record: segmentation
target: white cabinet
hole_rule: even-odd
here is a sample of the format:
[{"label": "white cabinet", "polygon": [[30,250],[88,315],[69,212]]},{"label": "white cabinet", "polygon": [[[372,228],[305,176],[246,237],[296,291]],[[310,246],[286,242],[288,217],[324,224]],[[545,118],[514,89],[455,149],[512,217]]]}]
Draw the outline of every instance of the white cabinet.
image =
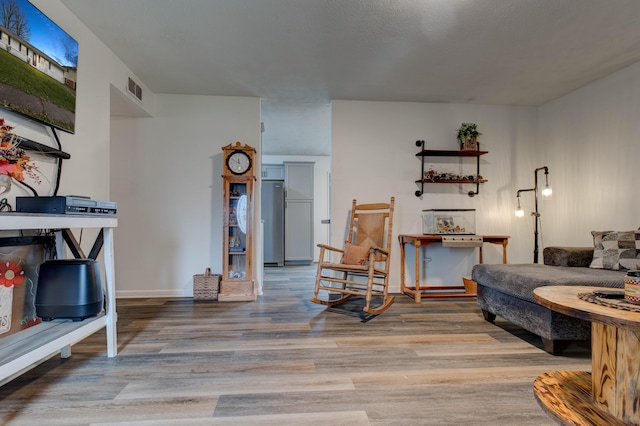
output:
[{"label": "white cabinet", "polygon": [[314,162],[284,162],[285,178],[285,263],[294,264],[309,264],[313,262],[314,247],[313,222],[313,216],[314,206],[313,201],[314,187],[313,172]]},{"label": "white cabinet", "polygon": [[261,176],[262,180],[284,180],[284,164],[263,164],[261,167]]},{"label": "white cabinet", "polygon": [[313,212],[313,203],[305,200],[286,200],[286,207],[285,234],[285,263],[293,264],[297,263],[302,264],[310,264],[313,260],[313,228],[312,224]]},{"label": "white cabinet", "polygon": [[59,257],[63,255],[61,230],[84,228],[101,228],[104,247],[104,261],[106,310],[98,316],[75,322],[71,320],[56,320],[43,322],[7,337],[0,339],[0,385],[23,373],[58,352],[65,358],[71,355],[71,345],[106,327],[107,347],[107,357],[115,357],[117,352],[116,313],[113,250],[113,229],[118,225],[115,217],[90,216],[2,213],[0,217],[0,230],[45,229],[53,229],[58,230],[56,237]]},{"label": "white cabinet", "polygon": [[314,189],[313,169],[314,163],[312,162],[285,162],[285,175],[286,199],[297,200],[308,200],[313,201]]}]

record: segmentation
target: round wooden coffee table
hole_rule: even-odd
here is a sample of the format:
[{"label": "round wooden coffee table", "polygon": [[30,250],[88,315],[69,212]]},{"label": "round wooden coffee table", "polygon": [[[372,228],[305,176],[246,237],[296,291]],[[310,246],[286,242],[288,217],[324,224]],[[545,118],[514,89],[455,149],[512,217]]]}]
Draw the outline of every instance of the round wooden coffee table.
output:
[{"label": "round wooden coffee table", "polygon": [[592,322],[592,372],[572,371],[558,371],[546,373],[538,377],[534,383],[534,391],[537,399],[543,409],[552,417],[564,424],[579,425],[601,424],[616,425],[640,424],[640,328],[640,312],[631,311],[602,305],[579,299],[578,294],[611,289],[586,286],[548,286],[534,289],[534,298],[541,305],[560,313]]}]

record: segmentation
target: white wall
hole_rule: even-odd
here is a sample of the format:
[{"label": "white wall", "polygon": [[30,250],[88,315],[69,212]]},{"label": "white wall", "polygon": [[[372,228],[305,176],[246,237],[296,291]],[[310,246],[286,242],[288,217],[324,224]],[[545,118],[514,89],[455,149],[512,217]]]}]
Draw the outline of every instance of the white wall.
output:
[{"label": "white wall", "polygon": [[[260,104],[258,98],[169,95],[156,95],[154,116],[150,118],[114,118],[111,127],[111,173],[112,185],[111,198],[118,203],[119,226],[115,233],[117,248],[115,252],[118,297],[171,296],[192,296],[192,275],[204,272],[207,266],[215,273],[222,273],[222,220],[223,184],[221,179],[223,163],[221,147],[239,141],[258,149],[256,170],[260,171]],[[256,212],[259,212],[260,190],[256,184]],[[259,229],[259,215],[255,214],[254,229]],[[262,242],[255,238],[255,248]]]},{"label": "white wall", "polygon": [[[515,219],[516,190],[534,187],[534,169],[548,165],[554,193],[550,201],[540,199],[541,227],[540,262],[543,247],[552,245],[592,246],[591,230],[631,230],[640,227],[640,206],[634,174],[640,154],[640,120],[640,63],[629,67],[538,108],[525,108],[460,105],[333,101],[333,192],[332,207],[334,240],[342,236],[352,197],[369,201],[395,196],[397,209],[394,233],[420,233],[420,210],[430,208],[475,208],[477,212],[477,234],[510,234],[508,250],[509,263],[530,263],[533,258],[533,218],[527,215],[522,219]],[[462,194],[468,186],[459,191],[457,185],[428,185],[422,200],[413,196],[420,166],[414,141],[425,138],[428,148],[455,149],[455,128],[463,121],[477,122],[480,126],[482,149],[490,152],[481,158],[481,174],[489,181],[481,186],[479,196],[469,198]],[[477,260],[474,253],[428,247],[428,257],[432,259],[421,285],[459,284],[459,276],[466,274]],[[399,254],[396,250],[392,263],[392,290],[399,287]],[[500,263],[499,248],[485,246],[485,263]],[[535,208],[533,193],[522,193],[523,208],[527,213]],[[544,173],[538,173],[540,186],[544,183]],[[413,259],[413,251],[406,254]]]},{"label": "white wall", "polygon": [[[75,134],[58,132],[63,150],[71,155],[70,160],[64,160],[63,165],[59,195],[82,195],[102,200],[108,200],[110,196],[110,166],[109,159],[110,131],[110,92],[113,86],[124,94],[128,75],[134,76],[123,63],[58,0],[33,0],[32,3],[63,29],[79,42],[79,55]],[[56,146],[43,126],[34,122],[29,123],[19,117],[3,111],[2,115],[11,123],[20,126],[16,131],[20,135],[51,146]],[[85,230],[81,244],[86,253],[91,247],[96,230]],[[149,91],[146,105],[139,107],[150,112],[153,108],[153,94]],[[49,195],[49,184],[45,181],[42,186],[35,186],[41,195]],[[19,189],[17,183],[10,195],[10,203],[16,195],[31,195]],[[46,159],[39,159],[44,171],[50,173],[51,161]]]},{"label": "white wall", "polygon": [[263,141],[263,153],[270,155],[289,155],[326,156],[330,155],[331,143],[331,103],[327,101],[315,101],[268,99],[261,99],[261,113],[264,126]]},{"label": "white wall", "polygon": [[[77,40],[79,44],[78,78],[75,134],[58,132],[63,150],[71,154],[71,159],[64,161],[60,191],[61,195],[71,194],[86,195],[98,199],[109,199],[109,131],[110,113],[109,96],[111,84],[124,92],[128,75],[133,75],[115,55],[92,33],[58,0],[35,0],[31,2],[64,30]],[[3,111],[1,115],[14,125],[18,125],[17,134],[51,146],[56,146],[45,127],[37,122],[29,122],[16,115]],[[45,181],[41,193],[48,196],[49,183]],[[153,109],[153,95],[150,94],[146,108]],[[17,191],[11,195],[31,195],[24,192]],[[47,176],[50,172],[45,164],[45,169]]]},{"label": "white wall", "polygon": [[[526,224],[516,222],[514,214],[517,188],[533,184],[527,174],[519,170],[524,162],[528,171],[536,163],[530,157],[537,138],[537,113],[536,108],[414,103],[334,101],[332,105],[333,116],[332,167],[332,241],[343,241],[352,198],[362,202],[384,201],[395,195],[396,203],[393,234],[396,242],[398,234],[422,233],[421,222],[421,210],[436,208],[469,208],[477,210],[476,224],[477,234],[512,235],[508,249],[509,263],[530,262],[529,247],[523,244],[521,236],[528,231]],[[415,154],[420,150],[415,144],[416,140],[425,140],[428,149],[457,149],[456,130],[462,122],[476,122],[483,134],[480,139],[482,149],[490,152],[481,157],[481,175],[489,181],[481,186],[479,195],[471,198],[465,194],[476,186],[468,185],[434,184],[426,185],[422,199],[415,197],[416,186],[415,181],[420,178],[420,160]],[[462,276],[469,274],[473,265],[477,262],[477,249],[449,249],[433,244],[427,251],[427,257],[431,258],[421,285],[462,285]],[[399,291],[400,270],[398,245],[394,243],[392,257],[391,291]],[[502,258],[501,246],[485,245],[485,263],[500,263]],[[407,284],[413,282],[414,250],[407,250],[409,262]],[[446,168],[457,170],[460,159],[453,159],[453,164],[449,166],[427,160],[438,170]],[[466,159],[464,168],[475,172],[475,161]]]},{"label": "white wall", "polygon": [[[126,92],[127,76],[133,75],[123,63],[58,0],[35,0],[31,2],[79,42],[79,51],[76,116],[76,131],[74,135],[61,133],[62,148],[71,154],[71,159],[64,162],[60,194],[86,195],[98,199],[109,199],[109,157],[110,89],[112,85],[121,91]],[[145,108],[153,110],[153,95],[147,91],[149,95]]]},{"label": "white wall", "polygon": [[544,217],[545,241],[546,245],[592,245],[591,230],[616,230],[623,231],[637,229],[640,225],[640,202],[636,175],[640,153],[640,62],[541,107],[540,116],[538,153],[550,170],[554,192],[553,198]]},{"label": "white wall", "polygon": [[[510,234],[509,263],[531,262],[533,237],[531,218],[514,220],[515,190],[532,187],[534,168],[548,165],[555,198],[541,204],[544,245],[591,245],[590,229],[634,229],[640,224],[633,172],[640,148],[637,142],[640,104],[640,65],[636,64],[539,108],[526,108],[465,105],[334,101],[332,108],[332,172],[333,176],[332,241],[341,241],[351,199],[379,200],[395,194],[397,206],[394,234],[420,232],[420,210],[430,208],[477,208],[477,233]],[[161,108],[154,105],[154,95],[146,88],[144,109],[153,119],[116,120],[110,130],[110,90],[116,90],[127,98],[126,86],[127,76],[136,77],[58,0],[33,0],[34,4],[80,42],[77,126],[75,135],[60,133],[63,149],[73,156],[64,163],[60,194],[78,194],[119,201],[119,227],[115,237],[118,291],[188,295],[192,274],[210,264],[215,270],[220,259],[211,218],[188,206],[195,204],[216,213],[201,197],[208,196],[211,204],[215,197],[215,162],[207,158],[224,145],[239,139],[259,148],[259,101],[254,99],[178,97],[174,106],[171,97],[163,97]],[[481,173],[489,180],[474,199],[465,196],[468,186],[430,184],[421,200],[413,195],[420,168],[414,140],[425,139],[430,148],[449,149],[456,146],[455,130],[463,120],[477,122],[483,134],[481,144],[490,153],[482,157]],[[460,284],[460,276],[467,274],[477,257],[464,249],[449,250],[429,248],[429,284]],[[203,165],[205,172],[171,167],[172,160],[185,164],[191,160],[179,157],[186,143],[198,157],[192,160]],[[398,247],[393,255],[392,283],[399,289]],[[485,262],[500,262],[499,247],[486,247]],[[44,143],[48,137],[31,128],[28,137]],[[213,108],[207,120],[222,126],[206,125],[200,106]],[[532,206],[532,194],[522,194],[525,207]],[[205,176],[210,189],[191,179]],[[197,142],[185,140],[184,131],[196,136]],[[139,204],[131,204],[132,192],[141,197]],[[176,190],[185,172],[190,179]],[[186,217],[196,225],[183,228]],[[177,226],[184,234],[164,230]],[[86,234],[82,246],[92,241]],[[167,184],[171,189],[165,192],[160,184]],[[134,185],[129,193],[122,185]],[[172,195],[181,202],[171,203]]]}]

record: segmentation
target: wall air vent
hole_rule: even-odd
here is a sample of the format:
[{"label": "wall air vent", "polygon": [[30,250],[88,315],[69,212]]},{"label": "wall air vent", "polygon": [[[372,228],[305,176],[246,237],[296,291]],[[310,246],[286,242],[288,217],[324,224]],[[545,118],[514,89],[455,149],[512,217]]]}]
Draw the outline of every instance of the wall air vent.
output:
[{"label": "wall air vent", "polygon": [[131,78],[128,78],[128,91],[133,95],[141,102],[142,102],[142,87],[138,84]]}]

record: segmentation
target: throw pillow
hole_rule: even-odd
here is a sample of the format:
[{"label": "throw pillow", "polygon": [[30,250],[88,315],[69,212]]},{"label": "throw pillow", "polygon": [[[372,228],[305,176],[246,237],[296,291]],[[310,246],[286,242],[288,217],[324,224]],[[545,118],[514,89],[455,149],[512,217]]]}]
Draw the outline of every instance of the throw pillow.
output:
[{"label": "throw pillow", "polygon": [[626,231],[622,232],[612,231],[592,231],[594,246],[594,250],[593,259],[590,265],[591,268],[616,270],[627,269],[637,269],[640,261],[638,255],[640,252],[640,231]]},{"label": "throw pillow", "polygon": [[363,247],[355,245],[349,242],[345,242],[345,250],[341,262],[342,264],[359,265],[365,265],[369,258],[370,247]]}]

